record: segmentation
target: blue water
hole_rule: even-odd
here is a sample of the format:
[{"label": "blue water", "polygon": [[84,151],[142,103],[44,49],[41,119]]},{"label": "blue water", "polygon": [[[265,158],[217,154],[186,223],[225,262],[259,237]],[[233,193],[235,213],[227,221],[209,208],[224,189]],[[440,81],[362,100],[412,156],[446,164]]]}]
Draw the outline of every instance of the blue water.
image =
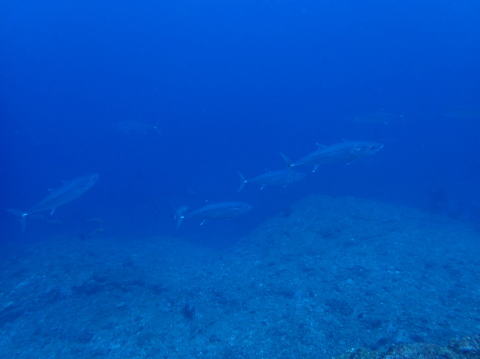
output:
[{"label": "blue water", "polygon": [[[480,219],[480,163],[478,146],[480,129],[480,3],[476,1],[425,1],[281,0],[141,2],[75,1],[6,2],[0,15],[0,109],[1,179],[0,208],[28,209],[64,181],[95,172],[101,176],[97,184],[81,197],[57,209],[53,217],[31,218],[23,234],[16,218],[5,211],[0,215],[1,245],[16,246],[14,252],[60,237],[75,240],[87,236],[90,241],[119,238],[126,247],[150,238],[176,238],[177,242],[195,244],[200,252],[208,247],[235,248],[236,243],[276,216],[288,216],[296,202],[314,194],[343,198],[348,196],[413,208],[476,228]],[[250,178],[266,171],[287,168],[279,153],[297,159],[316,149],[316,143],[330,145],[346,140],[374,141],[386,145],[380,153],[357,161],[325,165],[301,182],[281,189],[250,186],[238,194],[239,170]],[[211,222],[201,226],[193,220],[177,231],[173,217],[177,208],[185,204],[194,209],[208,203],[233,200],[244,201],[254,206],[249,214],[232,220]],[[362,121],[357,118],[381,112],[394,115],[390,121]],[[125,121],[144,124],[145,128],[123,131],[118,127]],[[101,223],[101,231],[92,234],[93,223]]]}]

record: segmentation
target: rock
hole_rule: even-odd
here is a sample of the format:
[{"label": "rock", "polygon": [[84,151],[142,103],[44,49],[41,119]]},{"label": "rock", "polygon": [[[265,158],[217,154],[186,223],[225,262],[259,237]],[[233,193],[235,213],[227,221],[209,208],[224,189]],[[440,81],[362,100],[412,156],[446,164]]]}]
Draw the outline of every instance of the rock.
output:
[{"label": "rock", "polygon": [[24,309],[20,307],[13,305],[9,305],[0,310],[0,327],[10,322],[12,322],[24,314]]},{"label": "rock", "polygon": [[480,334],[475,336],[470,336],[455,340],[452,340],[448,347],[455,352],[462,355],[467,358],[480,358]]},{"label": "rock", "polygon": [[349,316],[353,314],[354,310],[346,301],[341,300],[334,298],[332,298],[325,301],[325,305],[327,306],[330,311],[338,315],[345,316]]},{"label": "rock", "polygon": [[480,359],[480,335],[476,335],[454,340],[452,340],[448,346],[442,346],[434,344],[418,343],[395,345],[385,350],[371,351],[364,349],[353,349],[335,358],[338,359]]},{"label": "rock", "polygon": [[432,344],[416,343],[414,344],[410,344],[398,345],[391,348],[380,358],[384,359],[460,359],[460,357],[454,352],[447,348]]},{"label": "rock", "polygon": [[337,357],[334,359],[380,359],[380,357],[379,353],[375,351],[371,351],[363,349],[354,349]]}]

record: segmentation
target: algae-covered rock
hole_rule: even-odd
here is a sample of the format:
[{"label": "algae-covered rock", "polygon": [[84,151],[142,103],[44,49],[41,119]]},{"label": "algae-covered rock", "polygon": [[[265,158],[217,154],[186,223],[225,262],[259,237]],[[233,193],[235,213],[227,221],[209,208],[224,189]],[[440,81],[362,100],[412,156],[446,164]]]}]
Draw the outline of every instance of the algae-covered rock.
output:
[{"label": "algae-covered rock", "polygon": [[462,358],[448,348],[432,344],[419,343],[410,344],[398,345],[391,348],[380,358],[384,359],[458,359]]},{"label": "algae-covered rock", "polygon": [[452,340],[448,346],[442,346],[434,344],[420,343],[416,343],[397,345],[391,347],[385,351],[371,351],[363,349],[357,349],[349,351],[335,358],[338,359],[480,359],[480,335],[479,335]]},{"label": "algae-covered rock", "polygon": [[349,351],[335,358],[336,359],[380,359],[380,354],[377,352],[364,349],[356,349]]},{"label": "algae-covered rock", "polygon": [[452,340],[449,346],[450,349],[455,352],[462,355],[465,358],[473,359],[480,358],[480,334],[475,336],[471,336],[465,337],[460,339]]}]

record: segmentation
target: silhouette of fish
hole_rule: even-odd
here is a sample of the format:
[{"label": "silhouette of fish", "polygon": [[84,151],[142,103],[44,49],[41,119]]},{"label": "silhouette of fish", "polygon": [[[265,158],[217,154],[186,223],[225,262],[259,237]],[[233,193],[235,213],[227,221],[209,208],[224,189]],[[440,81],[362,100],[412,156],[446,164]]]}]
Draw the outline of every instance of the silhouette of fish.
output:
[{"label": "silhouette of fish", "polygon": [[23,232],[26,227],[26,217],[32,215],[47,212],[51,215],[53,215],[58,207],[62,206],[80,197],[91,188],[93,187],[98,180],[99,176],[98,174],[89,174],[91,175],[82,176],[66,182],[59,188],[51,190],[49,194],[43,199],[32,207],[27,211],[21,211],[13,209],[9,209],[8,211],[20,218]]},{"label": "silhouette of fish", "polygon": [[250,204],[242,202],[220,202],[216,203],[208,204],[195,210],[189,211],[187,206],[183,206],[178,209],[175,217],[178,229],[185,219],[194,218],[199,218],[202,226],[207,220],[214,219],[230,219],[235,218],[248,212],[253,208]]},{"label": "silhouette of fish", "polygon": [[376,112],[365,114],[355,116],[352,120],[355,123],[369,125],[381,125],[386,126],[398,122],[405,120],[405,116],[402,114],[386,112],[382,110]]},{"label": "silhouette of fish", "polygon": [[344,162],[345,163],[349,163],[359,158],[375,154],[385,147],[383,144],[373,142],[353,141],[345,141],[330,146],[318,145],[318,149],[295,161],[291,161],[288,157],[283,154],[281,154],[284,159],[290,168],[310,165],[314,167],[313,172],[316,172],[319,166],[323,164]]},{"label": "silhouette of fish", "polygon": [[259,185],[261,190],[268,186],[275,186],[284,187],[290,184],[300,181],[306,177],[306,174],[301,172],[296,171],[289,168],[289,169],[280,170],[274,171],[268,171],[255,177],[249,179],[245,178],[239,171],[239,175],[241,179],[241,184],[238,190],[240,192],[249,183],[255,184]]},{"label": "silhouette of fish", "polygon": [[137,135],[142,136],[152,133],[161,134],[157,123],[154,124],[146,122],[125,120],[126,121],[121,121],[114,124],[115,128],[121,133],[125,135],[129,135],[133,136]]}]

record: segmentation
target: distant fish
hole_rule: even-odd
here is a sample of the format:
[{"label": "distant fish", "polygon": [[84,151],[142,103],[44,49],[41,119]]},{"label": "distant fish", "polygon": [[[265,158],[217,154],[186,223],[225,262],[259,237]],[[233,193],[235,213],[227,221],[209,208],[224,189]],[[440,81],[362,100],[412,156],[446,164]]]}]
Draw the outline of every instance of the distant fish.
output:
[{"label": "distant fish", "polygon": [[293,183],[298,182],[302,180],[306,177],[306,174],[301,172],[296,171],[289,168],[289,169],[280,170],[274,171],[268,171],[255,177],[249,179],[245,178],[239,171],[239,175],[241,179],[241,184],[237,191],[242,191],[245,186],[250,183],[259,185],[261,190],[268,186],[273,186],[284,187]]},{"label": "distant fish", "polygon": [[91,188],[93,187],[98,180],[99,176],[97,173],[80,177],[64,183],[60,188],[51,190],[49,194],[42,200],[33,206],[27,211],[20,211],[12,209],[7,211],[20,218],[23,232],[26,226],[26,217],[35,214],[39,214],[47,212],[51,215],[53,215],[58,207],[62,206],[80,197]]},{"label": "distant fish", "polygon": [[386,112],[381,110],[376,112],[359,115],[354,117],[352,121],[359,124],[376,125],[385,125],[383,126],[389,125],[392,123],[403,121],[406,117],[402,114]]},{"label": "distant fish", "polygon": [[328,146],[318,145],[317,150],[313,151],[297,161],[292,161],[283,154],[281,154],[284,159],[290,168],[313,165],[313,172],[316,172],[319,166],[323,164],[334,163],[349,163],[359,158],[375,154],[383,149],[384,145],[379,143],[372,142],[352,141],[346,141]]},{"label": "distant fish", "polygon": [[476,109],[475,108],[471,109],[461,109],[447,112],[442,114],[443,117],[452,119],[467,120],[480,120],[480,109]]},{"label": "distant fish", "polygon": [[175,217],[178,229],[185,219],[196,218],[200,219],[202,226],[207,220],[214,219],[232,219],[247,213],[253,208],[250,204],[242,202],[220,202],[216,203],[208,204],[195,210],[189,211],[187,206],[180,207],[177,211]]},{"label": "distant fish", "polygon": [[154,124],[146,122],[125,120],[126,121],[121,121],[114,124],[115,128],[121,133],[125,135],[133,135],[131,136],[140,135],[146,135],[150,133],[154,133],[161,134],[157,123]]}]

